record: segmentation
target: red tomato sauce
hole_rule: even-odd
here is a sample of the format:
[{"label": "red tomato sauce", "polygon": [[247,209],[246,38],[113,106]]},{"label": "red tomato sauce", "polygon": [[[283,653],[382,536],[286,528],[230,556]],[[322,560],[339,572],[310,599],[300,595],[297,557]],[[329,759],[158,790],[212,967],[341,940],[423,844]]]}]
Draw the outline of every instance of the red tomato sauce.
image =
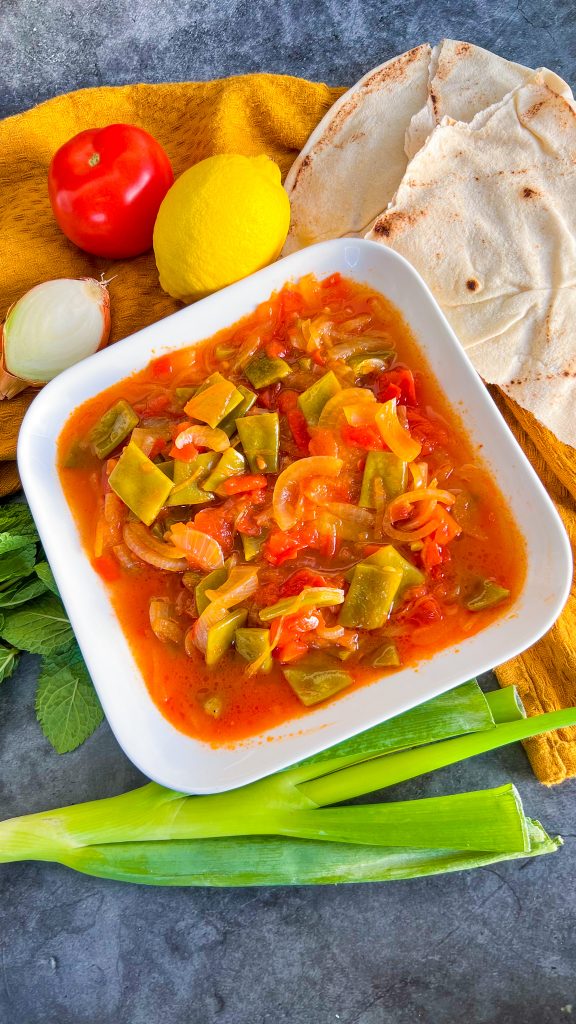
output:
[{"label": "red tomato sauce", "polygon": [[[58,439],[61,481],[88,557],[108,588],[114,608],[150,694],[164,716],[181,731],[214,744],[231,744],[308,713],[283,673],[313,652],[352,677],[344,693],[427,658],[475,633],[510,611],[525,574],[525,545],[504,500],[397,309],[384,296],[335,274],[321,282],[311,277],[285,287],[247,317],[200,344],[162,357],[74,410]],[[139,419],[139,428],[158,434],[149,452],[151,462],[166,465],[175,457],[193,463],[203,446],[176,447],[175,437],[194,420],[177,389],[198,387],[217,371],[230,382],[252,389],[258,398],[248,417],[264,412],[277,413],[280,427],[279,470],[309,456],[340,456],[343,468],[335,480],[312,476],[300,485],[298,522],[283,531],[273,519],[272,492],[277,475],[257,465],[226,481],[209,505],[163,507],[148,531],[164,544],[175,520],[215,539],[228,559],[231,553],[244,565],[242,536],[267,535],[262,548],[250,564],[258,568],[258,590],[244,603],[247,627],[270,627],[270,639],[277,639],[271,672],[246,675],[247,664],[231,646],[214,666],[208,666],[192,640],[198,616],[193,593],[183,585],[183,573],[152,567],[123,543],[125,525],[138,520],[113,491],[109,479],[129,440],[125,438],[104,459],[97,456],[90,435],[100,419],[119,399],[129,402]],[[381,427],[352,402],[358,422],[348,423],[341,412],[330,426],[312,425],[299,407],[299,396],[332,369],[342,388],[364,388],[378,409],[391,402],[404,437],[421,446],[402,493],[418,490],[418,472],[427,475],[427,485],[451,499],[402,505],[379,491],[379,506],[359,514],[368,524],[366,535],[335,515],[357,507],[368,453],[391,450]],[[259,612],[305,587],[335,586],[348,595],[355,564],[390,543],[424,576],[421,585],[409,587],[382,627],[372,630],[344,628],[343,660],[334,657],[334,643],[322,638],[323,629],[338,630],[339,607],[304,612],[263,624]],[[283,378],[256,388],[245,372],[260,354],[289,365]],[[160,639],[151,628],[150,601],[163,600],[180,643]],[[509,592],[497,604],[475,612],[466,606],[486,580]],[[376,642],[392,643],[400,665],[386,667],[371,664]],[[426,535],[408,544],[406,530]]]}]

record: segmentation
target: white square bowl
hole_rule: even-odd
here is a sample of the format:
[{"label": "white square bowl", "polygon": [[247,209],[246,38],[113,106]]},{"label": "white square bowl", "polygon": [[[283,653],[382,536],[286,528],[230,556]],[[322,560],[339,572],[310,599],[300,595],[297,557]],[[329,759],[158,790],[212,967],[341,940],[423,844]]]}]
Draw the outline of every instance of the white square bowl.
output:
[{"label": "white square bowl", "polygon": [[[74,631],[112,730],[128,757],[149,777],[176,790],[197,793],[221,792],[248,783],[371,727],[501,663],[533,644],[555,622],[569,593],[571,577],[571,551],[564,528],[544,488],[493,403],[426,285],[408,262],[388,248],[366,241],[343,239],[319,244],[294,254],[248,278],[153,325],[69,369],[39,392],[22,425],[18,447],[18,464],[26,494]],[[86,557],[60,483],[56,465],[56,440],[73,408],[165,353],[200,341],[240,319],[274,291],[310,272],[322,277],[338,271],[383,293],[401,310],[450,402],[456,404],[474,444],[482,444],[482,455],[507,500],[527,545],[527,574],[523,589],[512,609],[495,624],[424,662],[354,691],[267,732],[231,747],[213,747],[179,732],[165,719],[152,701],[112,607],[106,588]]]}]

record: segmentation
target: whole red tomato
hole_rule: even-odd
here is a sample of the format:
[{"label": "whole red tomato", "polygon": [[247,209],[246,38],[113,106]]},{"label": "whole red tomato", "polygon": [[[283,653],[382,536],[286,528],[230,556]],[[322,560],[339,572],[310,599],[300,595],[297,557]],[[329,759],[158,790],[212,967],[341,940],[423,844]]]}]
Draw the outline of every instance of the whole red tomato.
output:
[{"label": "whole red tomato", "polygon": [[174,180],[171,164],[162,146],[149,134],[139,127],[123,124],[113,124],[103,128],[86,130],[73,137],[56,152],[50,164],[48,179],[49,195],[55,218],[65,235],[80,248],[94,255],[110,258],[124,258],[138,255],[151,249],[154,223],[161,203]]}]

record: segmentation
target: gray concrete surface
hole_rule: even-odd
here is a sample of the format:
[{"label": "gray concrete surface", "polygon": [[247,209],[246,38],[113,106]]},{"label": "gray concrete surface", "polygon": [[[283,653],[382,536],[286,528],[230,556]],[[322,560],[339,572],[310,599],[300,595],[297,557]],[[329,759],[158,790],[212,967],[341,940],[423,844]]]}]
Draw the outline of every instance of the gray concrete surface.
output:
[{"label": "gray concrete surface", "polygon": [[[522,749],[511,748],[399,787],[398,798],[485,787],[513,780],[520,789],[529,812],[567,840],[556,856],[467,873],[405,883],[308,889],[221,890],[148,889],[94,880],[48,864],[0,865],[0,1024],[259,1024],[452,1024],[459,1019],[475,1024],[556,1024],[576,1015],[575,851],[576,825],[574,782],[549,790],[535,782]],[[89,85],[202,78],[259,70],[298,74],[335,83],[347,83],[392,54],[422,41],[447,35],[479,42],[523,63],[550,65],[574,83],[576,76],[576,27],[572,0],[513,2],[396,2],[320,0],[246,3],[232,0],[100,2],[5,0],[0,4],[0,116],[16,112],[58,92]],[[0,818],[124,791],[142,781],[104,725],[80,750],[60,758],[43,739],[33,715],[36,660],[30,657],[0,692]]]}]

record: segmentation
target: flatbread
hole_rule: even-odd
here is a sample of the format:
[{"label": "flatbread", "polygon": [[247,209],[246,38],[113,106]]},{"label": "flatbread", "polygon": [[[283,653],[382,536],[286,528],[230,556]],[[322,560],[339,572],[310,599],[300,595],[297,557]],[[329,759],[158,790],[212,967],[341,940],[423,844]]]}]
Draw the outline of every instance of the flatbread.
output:
[{"label": "flatbread", "polygon": [[[444,38],[432,51],[429,69],[428,94],[426,104],[414,115],[406,132],[405,151],[410,160],[417,153],[436,126],[446,116],[467,123],[471,122],[476,114],[500,101],[509,93],[530,81],[534,75],[534,70],[510,61],[471,43]],[[566,82],[553,72],[543,68],[538,70],[550,88],[567,98],[572,99],[572,92]]]},{"label": "flatbread", "polygon": [[377,219],[367,238],[386,244],[406,257],[427,282],[483,380],[495,384],[544,423],[564,442],[576,447],[576,113],[573,104],[548,86],[545,74],[539,75],[467,124],[444,118],[411,162],[391,206]]},{"label": "flatbread", "polygon": [[283,251],[284,255],[316,242],[346,235],[363,235],[396,192],[408,162],[404,150],[405,133],[413,115],[426,104],[429,63],[432,50],[428,44],[423,44],[387,62],[366,75],[334,104],[312,134],[288,174],[285,184],[291,202],[292,216],[290,231]]}]

